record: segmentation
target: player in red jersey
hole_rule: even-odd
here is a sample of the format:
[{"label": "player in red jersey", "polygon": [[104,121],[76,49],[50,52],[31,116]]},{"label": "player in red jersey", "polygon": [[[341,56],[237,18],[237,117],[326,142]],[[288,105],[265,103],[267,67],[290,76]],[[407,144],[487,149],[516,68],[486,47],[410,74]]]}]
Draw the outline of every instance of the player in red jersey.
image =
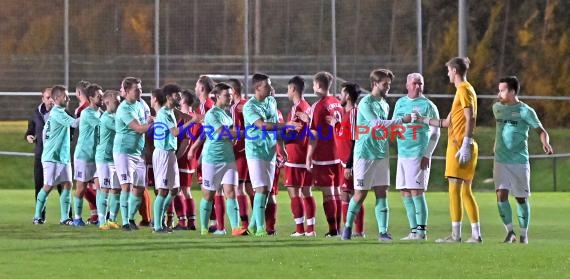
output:
[{"label": "player in red jersey", "polygon": [[321,98],[313,104],[311,109],[310,126],[312,136],[309,140],[309,143],[306,160],[306,168],[312,172],[313,176],[313,185],[320,188],[323,194],[323,206],[325,214],[329,227],[329,232],[324,235],[330,237],[339,235],[341,219],[341,210],[339,193],[340,167],[340,159],[336,147],[336,141],[333,128],[327,120],[327,115],[336,118],[337,122],[341,122],[344,111],[338,99],[330,94],[330,90],[334,78],[329,72],[318,72],[313,79],[313,88],[316,95]]},{"label": "player in red jersey", "polygon": [[[361,88],[357,83],[345,82],[341,86],[340,102],[344,109],[344,113],[342,116],[342,122],[338,123],[334,117],[329,117],[331,126],[335,126],[336,147],[341,161],[340,183],[341,191],[341,199],[342,217],[345,223],[350,199],[354,193],[353,176],[352,177],[353,156],[357,123],[356,118],[358,113],[358,109],[356,103],[361,92]],[[355,232],[352,237],[364,236],[363,227],[364,229],[364,208],[362,208],[357,216],[355,220]]]},{"label": "player in red jersey", "polygon": [[[249,177],[247,162],[245,154],[245,138],[241,138],[234,140],[234,152],[238,173],[239,182],[236,188],[236,195],[241,223],[243,228],[247,228],[249,226],[248,215],[248,209],[253,203],[253,198],[254,192]],[[228,84],[233,88],[233,92],[232,104],[230,108],[231,115],[234,122],[234,127],[238,127],[241,129],[245,128],[243,111],[243,107],[247,101],[244,97],[243,99],[241,95],[243,85],[241,81],[237,79],[229,79]],[[248,204],[248,196],[250,202]]]},{"label": "player in red jersey", "polygon": [[[279,181],[281,170],[284,166],[284,163],[287,159],[286,152],[283,148],[281,144],[277,144],[276,149],[276,163],[273,182],[272,188],[269,194],[266,206],[265,215],[266,227],[266,231],[268,235],[276,235],[276,228],[275,230],[277,211],[277,203],[276,196],[278,193],[279,185]],[[282,113],[276,107],[278,118],[278,123],[285,123]],[[275,96],[275,90],[273,86],[270,92],[270,96]]]},{"label": "player in red jersey", "polygon": [[[306,154],[309,142],[309,137],[298,134],[291,134],[292,138],[287,137],[285,144],[288,156],[285,166],[285,181],[284,185],[287,189],[291,200],[291,209],[296,227],[295,231],[290,235],[293,237],[306,236],[314,236],[315,204],[314,198],[312,195],[312,174],[305,168]],[[299,76],[295,76],[288,81],[288,99],[294,103],[287,117],[287,121],[296,121],[302,123],[302,131],[307,131],[309,128],[309,124],[300,120],[296,113],[300,112],[310,116],[311,105],[303,98],[303,94],[305,87],[305,82],[303,78]],[[305,216],[307,223],[307,231],[304,226]]]},{"label": "player in red jersey", "polygon": [[[98,218],[96,204],[96,193],[93,179],[86,184],[84,197],[88,202],[90,210],[90,216],[88,220],[89,224],[98,224]],[[89,101],[86,95],[85,96],[86,89],[90,84],[88,81],[82,80],[77,83],[75,93],[80,105],[76,109],[74,112],[76,118],[80,118],[81,112],[89,106]],[[72,149],[72,154],[74,153],[75,147],[79,133],[78,134],[79,129],[75,128],[73,132],[73,136],[74,142]]]}]

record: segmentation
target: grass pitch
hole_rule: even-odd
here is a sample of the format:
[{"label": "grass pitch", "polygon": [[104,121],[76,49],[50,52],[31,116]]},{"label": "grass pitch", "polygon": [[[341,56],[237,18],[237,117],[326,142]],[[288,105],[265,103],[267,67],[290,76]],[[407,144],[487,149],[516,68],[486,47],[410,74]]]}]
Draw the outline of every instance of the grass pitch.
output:
[{"label": "grass pitch", "polygon": [[[396,240],[391,243],[379,243],[376,238],[377,231],[372,199],[366,200],[366,238],[347,241],[322,236],[327,230],[318,193],[317,228],[318,238],[292,238],[287,235],[294,230],[287,194],[282,192],[278,197],[277,237],[230,237],[201,236],[195,230],[156,235],[146,228],[133,232],[111,231],[99,232],[95,226],[79,228],[59,226],[58,192],[51,192],[48,204],[48,219],[46,225],[36,226],[31,224],[33,212],[33,190],[0,190],[0,278],[111,278],[115,277],[166,278],[173,276],[186,276],[190,278],[337,278],[408,278],[412,277],[433,278],[449,277],[478,278],[510,277],[515,278],[567,278],[570,264],[568,229],[570,225],[570,195],[562,193],[534,193],[531,199],[532,217],[529,233],[530,244],[502,244],[505,233],[498,214],[493,193],[476,193],[480,208],[484,243],[480,245],[458,244],[434,244],[434,239],[449,234],[447,193],[428,193],[429,215],[428,241],[411,243]],[[392,192],[389,198],[390,212],[390,231],[395,240],[407,235],[407,222],[399,193]],[[464,224],[464,238],[470,234],[469,224]],[[516,223],[516,208],[513,201],[513,215]]]}]

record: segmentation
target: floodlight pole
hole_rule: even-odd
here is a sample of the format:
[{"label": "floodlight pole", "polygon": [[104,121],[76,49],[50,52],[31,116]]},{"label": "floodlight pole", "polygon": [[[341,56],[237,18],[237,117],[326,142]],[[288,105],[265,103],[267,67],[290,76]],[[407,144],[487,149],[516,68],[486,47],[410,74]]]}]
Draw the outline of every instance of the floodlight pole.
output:
[{"label": "floodlight pole", "polygon": [[459,0],[458,11],[458,31],[459,35],[458,42],[458,49],[459,57],[467,57],[467,36],[468,14],[468,0]]},{"label": "floodlight pole", "polygon": [[332,93],[334,97],[336,94],[337,85],[336,81],[337,77],[337,60],[336,39],[336,10],[335,5],[336,1],[335,0],[331,0],[331,29],[332,43],[331,47],[332,51],[332,68],[333,74],[332,72],[334,79],[332,85]]},{"label": "floodlight pole", "polygon": [[69,66],[70,62],[69,51],[69,0],[65,0],[64,3],[64,83],[67,88],[69,87]]},{"label": "floodlight pole", "polygon": [[249,0],[244,0],[244,38],[243,36],[244,42],[244,82],[243,80],[245,97],[246,98],[248,97],[249,87],[249,82],[248,78],[249,74],[249,66],[250,68],[249,61]]},{"label": "floodlight pole", "polygon": [[159,33],[160,29],[160,0],[155,0],[155,4],[154,33],[154,38],[155,60],[155,88],[159,88],[160,86],[160,51],[159,47],[160,47],[159,41],[160,37]]},{"label": "floodlight pole", "polygon": [[417,57],[418,69],[418,73],[423,73],[423,53],[422,44],[423,46],[422,38],[423,34],[422,29],[422,9],[421,0],[416,0],[417,22]]}]

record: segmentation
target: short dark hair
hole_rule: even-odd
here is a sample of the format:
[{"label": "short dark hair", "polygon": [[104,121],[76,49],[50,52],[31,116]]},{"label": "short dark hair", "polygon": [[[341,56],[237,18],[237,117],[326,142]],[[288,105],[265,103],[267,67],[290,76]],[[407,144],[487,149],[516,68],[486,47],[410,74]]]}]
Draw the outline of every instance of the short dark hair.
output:
[{"label": "short dark hair", "polygon": [[205,75],[201,75],[198,80],[198,81],[201,85],[205,87],[205,91],[208,92],[209,92],[214,88],[215,84],[214,82],[209,76]]},{"label": "short dark hair", "polygon": [[166,96],[174,94],[182,91],[181,87],[175,84],[167,84],[162,87],[162,93]]},{"label": "short dark hair", "polygon": [[344,88],[347,92],[351,101],[351,102],[356,103],[357,100],[361,92],[361,88],[357,83],[349,82],[344,82],[343,84],[342,82],[341,88]]},{"label": "short dark hair", "polygon": [[239,79],[233,78],[229,78],[227,82],[231,85],[235,92],[241,93],[242,92],[243,84]]},{"label": "short dark hair", "polygon": [[142,82],[141,79],[133,77],[127,77],[122,81],[123,87],[123,89],[126,91],[132,88],[135,84],[139,84]]},{"label": "short dark hair", "polygon": [[52,94],[52,98],[54,98],[63,94],[64,94],[66,90],[67,92],[67,88],[63,85],[56,85],[51,88]]},{"label": "short dark hair", "polygon": [[214,89],[209,93],[215,95],[216,97],[223,91],[232,89],[232,88],[229,84],[225,83],[221,82],[223,83],[217,83],[214,87]]},{"label": "short dark hair", "polygon": [[373,82],[379,82],[383,79],[385,78],[389,78],[392,81],[395,77],[395,76],[391,70],[385,69],[376,69],[372,71],[370,75],[370,81]]},{"label": "short dark hair", "polygon": [[325,90],[329,90],[329,89],[331,86],[334,78],[332,74],[328,72],[324,71],[321,71],[314,75],[313,80],[321,87],[325,89]]},{"label": "short dark hair", "polygon": [[161,106],[163,106],[166,102],[166,96],[167,95],[163,94],[163,90],[160,88],[155,88],[151,93],[151,95],[155,98],[157,103]]},{"label": "short dark hair", "polygon": [[252,77],[252,85],[255,87],[256,84],[258,83],[269,79],[269,76],[265,74],[261,73],[255,73]]},{"label": "short dark hair", "polygon": [[444,65],[456,69],[457,73],[457,74],[462,75],[462,76],[466,74],[468,69],[469,69],[470,61],[468,57],[455,57],[451,59]]},{"label": "short dark hair", "polygon": [[191,107],[194,106],[195,103],[197,103],[197,98],[195,94],[192,91],[188,90],[184,90],[181,95],[181,97],[185,104],[186,104]]},{"label": "short dark hair", "polygon": [[86,92],[87,87],[90,85],[90,82],[85,80],[80,80],[76,85],[76,89],[80,89],[79,90],[81,94],[85,94]]},{"label": "short dark hair", "polygon": [[85,96],[89,98],[90,97],[95,97],[96,91],[101,90],[102,92],[102,88],[100,85],[93,83],[89,85],[88,85],[86,89],[85,90]]},{"label": "short dark hair", "polygon": [[506,83],[508,89],[510,90],[514,90],[517,96],[520,91],[520,83],[517,77],[515,76],[508,76],[500,79],[499,83]]},{"label": "short dark hair", "polygon": [[288,82],[288,85],[293,85],[294,89],[302,95],[304,91],[305,86],[305,82],[303,78],[302,77],[297,75],[297,76],[292,77]]}]

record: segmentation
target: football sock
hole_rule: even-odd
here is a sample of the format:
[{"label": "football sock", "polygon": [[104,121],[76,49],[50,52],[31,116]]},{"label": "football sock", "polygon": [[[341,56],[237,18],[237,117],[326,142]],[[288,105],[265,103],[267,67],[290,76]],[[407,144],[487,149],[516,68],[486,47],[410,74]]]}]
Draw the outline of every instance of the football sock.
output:
[{"label": "football sock", "polygon": [[105,222],[107,211],[108,204],[107,199],[109,194],[98,189],[96,197],[97,213],[99,222],[99,226],[101,226],[105,224],[107,222]]},{"label": "football sock", "polygon": [[[517,213],[518,217],[519,225],[521,229],[521,235],[526,237],[526,232],[528,228],[530,221],[530,205],[528,200],[524,203],[518,203],[517,206]],[[524,236],[523,233],[523,228],[524,230]]]},{"label": "football sock", "polygon": [[224,196],[220,195],[215,195],[214,199],[215,199],[214,205],[215,217],[218,231],[219,230],[224,230],[225,228],[224,218],[226,209],[225,208],[225,203]]},{"label": "football sock", "polygon": [[342,215],[343,217],[342,210],[342,202],[339,195],[334,195],[335,205],[335,218],[336,230],[339,231],[340,231],[342,222]]},{"label": "football sock", "polygon": [[200,204],[200,222],[201,230],[203,231],[207,231],[210,217],[213,205],[213,201],[208,201],[204,199],[201,199]]},{"label": "football sock", "polygon": [[403,201],[406,212],[407,218],[408,218],[409,226],[410,227],[412,232],[415,232],[418,224],[417,225],[416,214],[416,210],[413,198],[410,196],[403,196]]},{"label": "football sock", "polygon": [[314,228],[316,221],[315,215],[316,211],[316,202],[314,197],[312,196],[308,196],[310,197],[304,197],[303,201],[304,201],[305,214],[307,223],[307,227],[306,232],[314,232]]},{"label": "football sock", "polygon": [[116,222],[117,215],[119,210],[119,198],[120,194],[116,193],[110,193],[109,196],[108,207],[109,205],[109,213],[110,211],[109,217],[112,222]]},{"label": "football sock", "polygon": [[375,209],[375,213],[378,225],[379,231],[381,233],[387,233],[388,228],[389,216],[389,212],[387,198],[377,198],[376,200]]},{"label": "football sock", "polygon": [[428,217],[428,211],[426,198],[424,194],[416,196],[412,197],[414,204],[416,212],[416,221],[417,225],[421,227],[424,230],[417,230],[417,232],[421,235],[425,234],[425,230],[427,225]]},{"label": "football sock", "polygon": [[[41,214],[45,206],[47,199],[48,193],[42,188],[38,193],[36,201],[36,205],[35,209],[34,218],[41,218],[42,214]],[[66,219],[64,217],[64,219],[62,221]],[[67,215],[67,211],[66,214],[64,215]]]},{"label": "football sock", "polygon": [[195,213],[195,203],[193,198],[185,198],[186,208],[186,216],[189,222],[189,225],[193,225],[195,221],[196,218]]},{"label": "football sock", "polygon": [[228,216],[232,230],[240,227],[239,222],[239,215],[238,204],[235,198],[230,198],[226,199],[226,213]]},{"label": "football sock", "polygon": [[[137,212],[141,204],[142,198],[132,193],[131,193],[129,197],[128,206],[128,219],[130,220],[134,220],[135,215]],[[158,215],[157,218],[159,218]]]},{"label": "football sock", "polygon": [[460,183],[449,181],[449,206],[451,221],[454,222],[461,222],[462,220],[462,213],[463,207],[462,209],[461,190],[461,183]]},{"label": "football sock", "polygon": [[329,227],[329,232],[335,232],[337,231],[336,218],[336,201],[334,200],[334,196],[325,196],[324,199],[323,203],[323,207],[328,225]]},{"label": "football sock", "polygon": [[122,191],[121,190],[120,197],[120,208],[122,220],[122,224],[126,226],[129,222],[129,200],[130,192]]},{"label": "football sock", "polygon": [[273,203],[267,203],[266,207],[265,216],[266,224],[266,228],[268,232],[274,232],[275,230],[276,219],[277,209],[277,204]]},{"label": "football sock", "polygon": [[361,233],[361,235],[364,231],[364,218],[365,210],[364,206],[361,205],[360,210],[357,214],[354,222],[355,226],[355,232],[357,233]]},{"label": "football sock", "polygon": [[74,197],[74,210],[75,214],[74,219],[81,219],[82,217],[83,202],[83,198],[82,198],[75,196]]},{"label": "football sock", "polygon": [[61,193],[60,196],[60,221],[63,221],[69,218],[70,214],[71,193],[70,189],[66,189],[64,188]]},{"label": "football sock", "polygon": [[299,233],[304,233],[304,213],[303,206],[301,198],[297,196],[298,197],[292,197],[291,200],[291,209],[296,227],[296,232]]},{"label": "football sock", "polygon": [[162,222],[160,217],[158,216],[163,216],[163,211],[165,203],[165,197],[159,194],[160,195],[157,195],[154,201],[154,206],[153,210],[154,210],[153,214],[155,217],[153,221],[154,223],[154,230],[157,231],[161,229],[162,227]]},{"label": "football sock", "polygon": [[347,213],[349,205],[350,199],[348,202],[344,201],[341,201],[341,205],[342,217],[343,224],[346,223],[347,219]]},{"label": "football sock", "polygon": [[242,227],[244,228],[248,227],[249,224],[248,219],[248,207],[249,207],[246,195],[237,195],[237,201],[239,210],[239,214],[241,222]]},{"label": "football sock", "polygon": [[504,225],[505,225],[505,229],[509,232],[513,230],[512,219],[512,210],[510,204],[508,200],[502,202],[501,201],[497,202],[498,206],[499,213]]},{"label": "football sock", "polygon": [[347,215],[346,219],[345,226],[346,227],[352,228],[356,216],[359,212],[361,208],[361,204],[357,202],[354,201],[354,198],[351,198],[349,203],[347,211]]},{"label": "football sock", "polygon": [[461,188],[461,197],[465,206],[465,209],[469,218],[471,223],[477,223],[480,221],[479,216],[479,210],[478,206],[471,189],[471,183],[468,183],[464,182]]},{"label": "football sock", "polygon": [[257,193],[255,193],[254,198],[254,202],[253,213],[255,220],[257,228],[257,232],[259,232],[265,230],[265,214],[267,199],[267,194]]}]

